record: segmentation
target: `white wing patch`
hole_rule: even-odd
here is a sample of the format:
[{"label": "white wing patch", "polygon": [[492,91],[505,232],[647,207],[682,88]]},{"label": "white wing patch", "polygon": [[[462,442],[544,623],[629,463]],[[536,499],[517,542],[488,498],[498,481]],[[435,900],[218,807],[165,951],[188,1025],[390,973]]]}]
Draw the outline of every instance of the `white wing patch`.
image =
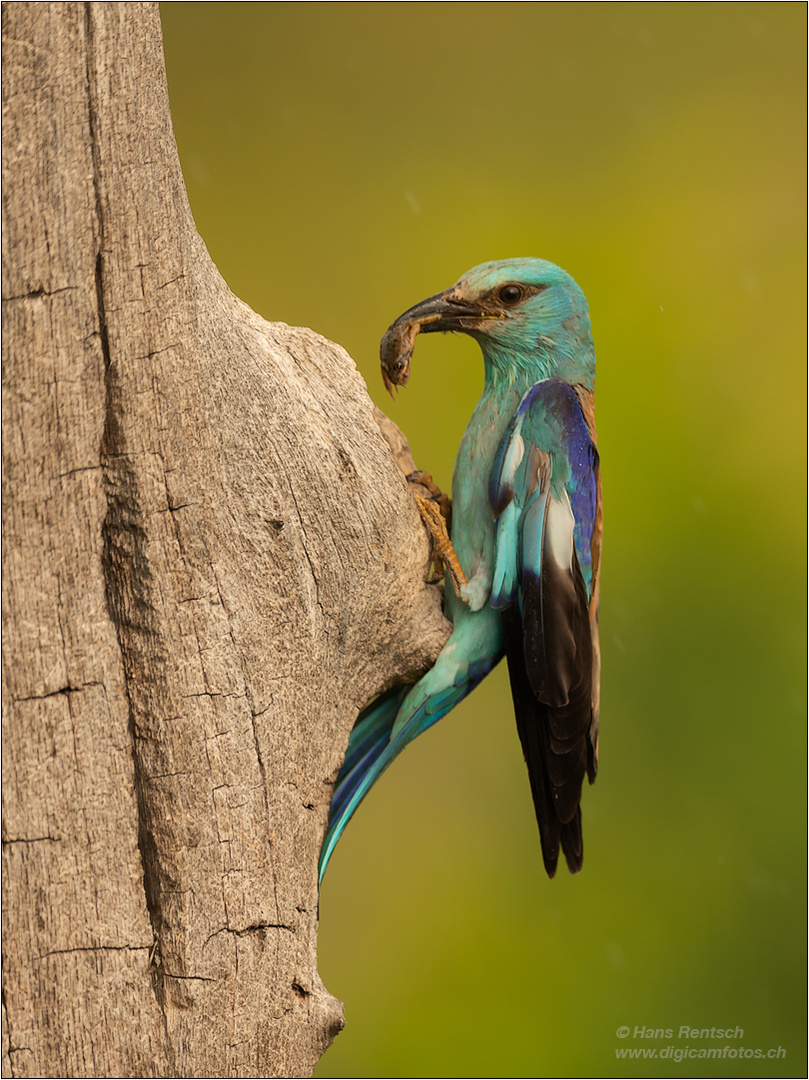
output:
[{"label": "white wing patch", "polygon": [[523,459],[524,453],[524,441],[519,431],[516,431],[510,441],[506,451],[501,469],[501,476],[505,477],[508,483],[513,484],[517,470]]},{"label": "white wing patch", "polygon": [[547,516],[545,530],[547,547],[545,549],[557,566],[569,573],[572,568],[574,541],[574,518],[567,490],[561,488],[561,498],[551,496],[548,502]]}]

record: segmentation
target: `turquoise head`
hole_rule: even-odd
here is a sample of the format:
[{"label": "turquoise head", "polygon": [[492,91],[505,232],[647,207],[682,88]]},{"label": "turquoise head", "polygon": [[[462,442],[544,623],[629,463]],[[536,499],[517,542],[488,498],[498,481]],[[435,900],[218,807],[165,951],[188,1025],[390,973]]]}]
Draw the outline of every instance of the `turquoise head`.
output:
[{"label": "turquoise head", "polygon": [[457,331],[465,333],[477,339],[484,355],[487,384],[527,380],[531,384],[552,377],[593,389],[595,359],[587,303],[582,291],[570,275],[554,264],[537,258],[518,258],[481,264],[467,272],[449,289],[430,297],[401,315],[384,336],[380,352],[386,385],[403,385],[408,379],[410,359],[417,333]]}]

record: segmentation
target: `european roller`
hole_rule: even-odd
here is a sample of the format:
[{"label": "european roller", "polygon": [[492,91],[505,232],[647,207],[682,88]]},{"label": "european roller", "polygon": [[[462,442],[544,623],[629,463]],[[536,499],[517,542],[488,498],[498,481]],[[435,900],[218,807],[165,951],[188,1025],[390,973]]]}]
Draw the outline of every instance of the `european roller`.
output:
[{"label": "european roller", "polygon": [[580,802],[584,776],[594,782],[597,767],[600,665],[597,621],[602,523],[600,471],[594,416],[595,357],[586,298],[570,274],[544,259],[523,258],[485,263],[470,270],[456,284],[407,310],[390,326],[381,345],[382,376],[389,389],[406,384],[417,334],[458,331],[477,339],[483,353],[485,387],[461,440],[452,483],[451,541],[436,505],[417,499],[454,587],[445,589],[445,611],[454,629],[434,665],[415,685],[398,687],[374,701],[357,719],[335,788],[319,869],[321,879],[338,838],[370,787],[406,745],[448,713],[506,656],[518,730],[528,770],[545,868],[550,878],[555,874],[560,846],[571,873],[581,870],[583,853]]}]

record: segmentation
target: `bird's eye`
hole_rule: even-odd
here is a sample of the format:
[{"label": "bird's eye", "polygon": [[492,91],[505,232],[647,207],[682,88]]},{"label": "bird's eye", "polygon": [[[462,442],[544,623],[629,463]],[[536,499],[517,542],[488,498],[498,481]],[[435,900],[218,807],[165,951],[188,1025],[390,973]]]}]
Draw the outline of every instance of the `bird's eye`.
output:
[{"label": "bird's eye", "polygon": [[519,302],[523,297],[523,291],[522,287],[516,284],[507,284],[500,289],[498,295],[499,300],[504,304],[509,305],[513,305]]}]

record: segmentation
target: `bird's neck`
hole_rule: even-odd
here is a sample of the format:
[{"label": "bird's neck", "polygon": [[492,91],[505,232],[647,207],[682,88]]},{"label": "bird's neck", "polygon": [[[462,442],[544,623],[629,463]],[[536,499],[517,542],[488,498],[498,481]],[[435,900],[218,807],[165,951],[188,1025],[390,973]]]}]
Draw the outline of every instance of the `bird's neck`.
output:
[{"label": "bird's neck", "polygon": [[525,356],[519,353],[502,351],[495,347],[484,347],[485,379],[485,391],[497,395],[504,392],[517,392],[520,397],[534,384],[550,377],[550,369],[540,356]]},{"label": "bird's neck", "polygon": [[522,397],[536,383],[551,378],[559,379],[592,391],[593,387],[593,364],[586,350],[582,350],[579,343],[539,338],[531,349],[510,348],[504,349],[495,341],[481,341],[485,367],[485,392],[496,396],[516,392]]}]

